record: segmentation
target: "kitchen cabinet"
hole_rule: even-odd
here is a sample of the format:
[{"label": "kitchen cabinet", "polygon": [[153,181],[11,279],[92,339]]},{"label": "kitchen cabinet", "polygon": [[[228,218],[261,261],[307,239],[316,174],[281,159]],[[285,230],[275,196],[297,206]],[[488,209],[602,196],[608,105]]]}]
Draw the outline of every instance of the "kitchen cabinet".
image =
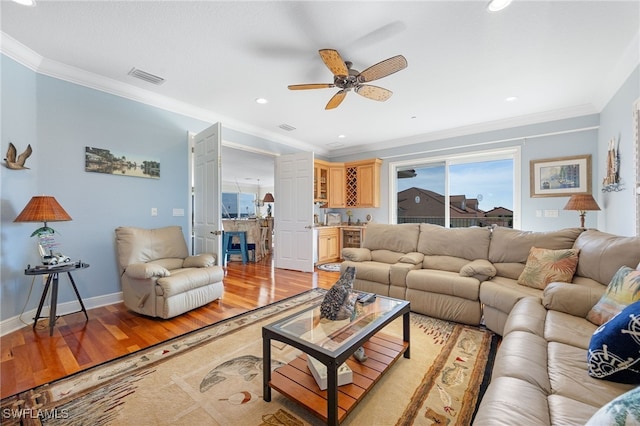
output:
[{"label": "kitchen cabinet", "polygon": [[361,161],[345,163],[335,163],[318,160],[314,160],[314,202],[321,202],[323,208],[363,208],[380,207],[380,171],[382,160],[376,158]]},{"label": "kitchen cabinet", "polygon": [[382,159],[370,159],[356,162],[345,163],[345,177],[346,181],[345,190],[345,203],[347,208],[354,207],[354,208],[379,207],[380,203],[380,171]]},{"label": "kitchen cabinet", "polygon": [[314,160],[314,202],[319,202],[323,203],[323,207],[327,207],[328,198],[329,190],[329,163],[319,160]]},{"label": "kitchen cabinet", "polygon": [[345,197],[345,170],[344,163],[330,163],[329,170],[329,190],[328,208],[345,208],[346,204]]},{"label": "kitchen cabinet", "polygon": [[338,227],[327,227],[318,229],[318,255],[317,264],[320,264],[339,261],[340,257],[340,231]]}]

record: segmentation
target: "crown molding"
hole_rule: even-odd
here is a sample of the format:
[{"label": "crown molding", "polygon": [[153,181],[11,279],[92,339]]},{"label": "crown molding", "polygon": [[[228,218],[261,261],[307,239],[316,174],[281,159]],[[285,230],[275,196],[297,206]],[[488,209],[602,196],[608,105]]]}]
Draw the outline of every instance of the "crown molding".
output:
[{"label": "crown molding", "polygon": [[466,136],[519,127],[572,118],[599,113],[595,106],[588,104],[573,107],[527,115],[481,123],[450,129],[418,135],[387,142],[377,143],[374,150],[369,146],[363,145],[331,151],[331,158],[362,153],[365,151],[376,151],[421,143],[426,143],[453,138]]},{"label": "crown molding", "polygon": [[202,108],[125,83],[121,82],[75,67],[43,57],[37,53],[5,33],[0,31],[0,52],[19,63],[37,73],[141,103],[209,123],[222,122],[224,127],[240,132],[269,140],[298,150],[311,151],[327,155],[329,150],[269,131],[206,109]]}]

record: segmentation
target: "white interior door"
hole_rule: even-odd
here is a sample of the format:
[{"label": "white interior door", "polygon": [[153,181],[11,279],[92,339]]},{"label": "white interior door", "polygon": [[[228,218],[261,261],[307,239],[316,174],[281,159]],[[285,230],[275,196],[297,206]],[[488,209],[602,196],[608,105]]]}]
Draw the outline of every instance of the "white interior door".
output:
[{"label": "white interior door", "polygon": [[222,223],[221,222],[221,175],[220,171],[221,157],[221,124],[217,123],[193,136],[193,142],[194,168],[193,173],[194,197],[193,216],[194,238],[194,254],[205,253],[216,253],[217,263],[221,264],[220,256]]},{"label": "white interior door", "polygon": [[313,164],[314,158],[313,153],[298,153],[279,156],[276,160],[275,175],[275,200],[276,206],[274,219],[275,225],[275,267],[313,273]]}]

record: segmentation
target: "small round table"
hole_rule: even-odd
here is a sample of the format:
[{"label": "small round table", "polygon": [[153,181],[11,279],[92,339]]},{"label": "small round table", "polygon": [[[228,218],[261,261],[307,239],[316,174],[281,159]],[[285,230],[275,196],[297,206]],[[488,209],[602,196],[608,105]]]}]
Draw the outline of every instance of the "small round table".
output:
[{"label": "small round table", "polygon": [[49,315],[49,326],[50,336],[52,336],[55,323],[57,319],[56,313],[58,292],[58,287],[59,273],[66,272],[69,278],[74,291],[82,309],[71,313],[83,312],[87,321],[89,320],[87,312],[72,276],[70,272],[80,269],[84,269],[89,268],[90,264],[79,262],[69,264],[59,265],[49,267],[45,266],[25,269],[25,275],[48,275],[43,291],[34,321],[33,328],[35,330],[37,322],[41,318],[41,314],[46,296],[51,286],[50,310]]}]

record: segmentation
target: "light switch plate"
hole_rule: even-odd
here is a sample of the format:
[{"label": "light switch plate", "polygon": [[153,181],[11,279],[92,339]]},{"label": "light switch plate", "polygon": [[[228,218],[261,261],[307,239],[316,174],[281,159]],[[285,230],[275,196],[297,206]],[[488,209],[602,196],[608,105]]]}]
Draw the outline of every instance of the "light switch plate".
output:
[{"label": "light switch plate", "polygon": [[544,210],[544,216],[547,217],[559,217],[559,211],[556,209],[551,209],[549,210]]},{"label": "light switch plate", "polygon": [[156,216],[158,215],[158,211],[157,208],[151,208],[151,216]]},{"label": "light switch plate", "polygon": [[173,216],[184,216],[185,214],[184,209],[176,208],[174,208],[173,211]]}]

